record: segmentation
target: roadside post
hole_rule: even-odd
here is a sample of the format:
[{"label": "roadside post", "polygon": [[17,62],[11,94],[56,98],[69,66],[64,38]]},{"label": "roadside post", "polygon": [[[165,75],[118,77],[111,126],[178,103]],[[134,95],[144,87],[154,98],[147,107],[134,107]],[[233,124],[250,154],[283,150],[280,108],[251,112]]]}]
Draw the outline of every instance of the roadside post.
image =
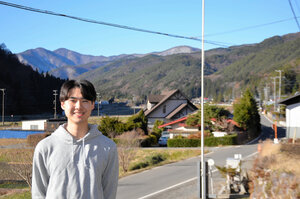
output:
[{"label": "roadside post", "polygon": [[274,140],[274,144],[278,144],[279,143],[277,135],[277,121],[275,121],[273,125],[274,133],[275,134],[274,137],[275,135]]}]

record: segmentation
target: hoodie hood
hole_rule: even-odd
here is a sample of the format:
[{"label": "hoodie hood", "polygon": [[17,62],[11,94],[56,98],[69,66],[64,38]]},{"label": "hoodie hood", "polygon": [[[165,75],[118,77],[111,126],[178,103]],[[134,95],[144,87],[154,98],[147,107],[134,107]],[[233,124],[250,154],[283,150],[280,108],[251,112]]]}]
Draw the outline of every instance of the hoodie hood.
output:
[{"label": "hoodie hood", "polygon": [[75,157],[77,153],[78,155],[78,150],[80,154],[81,152],[84,159],[84,167],[85,165],[88,169],[89,167],[89,162],[87,157],[89,153],[90,147],[86,145],[88,145],[89,141],[99,136],[102,136],[102,133],[98,130],[97,125],[93,125],[89,124],[89,130],[86,135],[82,138],[81,139],[77,139],[69,133],[66,129],[66,124],[64,124],[59,126],[59,127],[52,135],[56,137],[60,140],[64,142],[69,145],[72,145],[72,162],[75,162]]},{"label": "hoodie hood", "polygon": [[69,144],[74,144],[79,143],[85,141],[85,142],[89,140],[102,135],[102,133],[98,130],[97,125],[88,124],[90,125],[88,125],[89,129],[89,130],[86,135],[82,138],[81,139],[77,139],[68,132],[65,127],[66,127],[66,124],[63,124],[58,127],[58,129],[51,135],[56,136],[61,140]]}]

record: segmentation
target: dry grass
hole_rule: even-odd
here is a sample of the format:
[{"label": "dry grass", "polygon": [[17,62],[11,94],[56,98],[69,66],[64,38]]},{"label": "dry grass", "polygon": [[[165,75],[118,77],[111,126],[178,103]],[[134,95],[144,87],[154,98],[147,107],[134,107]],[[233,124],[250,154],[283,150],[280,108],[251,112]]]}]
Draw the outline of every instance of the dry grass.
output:
[{"label": "dry grass", "polygon": [[153,168],[153,167],[171,163],[197,156],[201,155],[201,150],[197,149],[155,149],[139,148],[138,150],[137,148],[135,159],[131,161],[130,166],[131,166],[144,161],[148,159],[146,158],[152,157],[159,154],[167,158],[163,161],[156,165],[149,165],[148,167],[137,170],[131,171],[126,172],[128,173],[124,173],[121,168],[120,171],[120,177],[123,177],[131,174],[140,172],[149,169]]},{"label": "dry grass", "polygon": [[253,168],[250,175],[251,181],[250,187],[252,187],[251,198],[300,198],[300,154],[300,144],[275,144],[271,141],[267,141],[262,144],[261,152],[254,162]]},{"label": "dry grass", "polygon": [[26,139],[0,139],[0,146],[5,146],[19,144],[26,144]]},{"label": "dry grass", "polygon": [[260,154],[261,158],[273,159],[274,160],[269,163],[268,168],[274,171],[278,171],[282,172],[293,173],[298,176],[300,177],[300,166],[300,144],[275,144],[271,141],[270,140],[265,142],[262,146],[262,150]]},{"label": "dry grass", "polygon": [[[90,124],[98,124],[99,126],[100,122],[100,121],[103,116],[98,116],[100,117],[96,116],[90,116],[88,120]],[[109,116],[112,117],[117,117],[120,121],[125,123],[131,115],[126,116],[126,115],[122,116]]]}]

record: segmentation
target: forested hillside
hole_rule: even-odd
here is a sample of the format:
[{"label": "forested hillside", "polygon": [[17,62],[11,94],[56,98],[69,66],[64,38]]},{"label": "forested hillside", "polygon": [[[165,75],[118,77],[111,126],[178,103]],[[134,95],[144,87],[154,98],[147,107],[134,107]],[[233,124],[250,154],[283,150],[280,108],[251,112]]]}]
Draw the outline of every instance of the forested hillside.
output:
[{"label": "forested hillside", "polygon": [[[16,56],[9,51],[3,43],[0,47],[0,88],[5,88],[5,115],[38,114],[49,113],[53,113],[53,102],[54,98],[53,94],[53,90],[59,90],[64,80],[51,76],[47,74],[43,75],[36,71],[35,71],[30,67],[20,63]],[[1,105],[2,103],[2,92],[0,93],[1,99]],[[0,109],[2,110],[2,106]]]},{"label": "forested hillside", "polygon": [[300,37],[299,33],[294,35],[289,35],[282,37],[277,36],[266,40],[254,46],[244,47],[245,51],[249,52],[248,55],[213,74],[208,79],[212,85],[211,90],[216,90],[217,87],[222,93],[232,95],[232,92],[236,92],[239,95],[241,90],[246,87],[249,87],[258,94],[262,92],[263,87],[268,86],[273,87],[273,81],[271,78],[279,75],[280,74],[274,70],[282,70],[283,77],[282,92],[284,94],[289,94],[299,90],[300,80]]},{"label": "forested hillside", "polygon": [[[244,88],[248,87],[258,95],[266,84],[272,88],[273,82],[270,78],[278,75],[275,70],[283,70],[283,74],[282,94],[289,94],[299,90],[300,78],[300,33],[278,36],[267,39],[262,42],[257,44],[237,46],[226,48],[213,49],[206,52],[205,63],[205,96],[220,100],[227,100],[240,95]],[[103,96],[127,97],[138,96],[142,98],[151,93],[158,93],[165,90],[169,90],[179,88],[189,97],[196,97],[200,95],[200,79],[201,57],[200,52],[191,53],[165,56],[149,55],[144,57],[128,59],[121,59],[104,66],[88,72],[78,77],[91,80],[96,86],[98,91]]]}]

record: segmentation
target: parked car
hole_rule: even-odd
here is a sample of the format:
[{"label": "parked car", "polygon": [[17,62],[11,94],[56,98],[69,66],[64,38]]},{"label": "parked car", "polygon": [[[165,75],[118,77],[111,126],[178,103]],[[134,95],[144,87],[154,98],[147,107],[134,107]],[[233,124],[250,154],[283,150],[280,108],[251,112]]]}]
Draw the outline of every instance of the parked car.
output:
[{"label": "parked car", "polygon": [[169,135],[164,135],[160,137],[158,142],[159,146],[167,146],[167,142],[169,138]]},{"label": "parked car", "polygon": [[170,135],[168,131],[162,131],[161,135],[164,136],[169,136]]}]

